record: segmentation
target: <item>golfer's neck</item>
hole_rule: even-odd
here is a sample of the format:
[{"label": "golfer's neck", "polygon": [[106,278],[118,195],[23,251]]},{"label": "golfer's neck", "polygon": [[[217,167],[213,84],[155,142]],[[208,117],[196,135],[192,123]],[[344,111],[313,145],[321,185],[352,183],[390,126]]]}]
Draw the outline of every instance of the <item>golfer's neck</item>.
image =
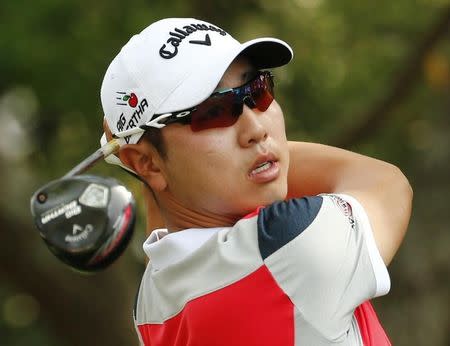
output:
[{"label": "golfer's neck", "polygon": [[167,228],[170,232],[174,232],[190,228],[203,228],[224,227],[233,226],[240,218],[240,216],[234,215],[229,215],[217,214],[205,211],[198,211],[181,204],[173,198],[166,196],[159,200],[159,203],[161,207],[161,211]]}]

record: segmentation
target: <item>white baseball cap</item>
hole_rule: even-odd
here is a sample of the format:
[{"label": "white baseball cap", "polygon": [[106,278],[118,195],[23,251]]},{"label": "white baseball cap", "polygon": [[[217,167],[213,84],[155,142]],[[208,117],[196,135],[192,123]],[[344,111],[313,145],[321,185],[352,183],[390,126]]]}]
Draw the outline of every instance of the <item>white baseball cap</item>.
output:
[{"label": "white baseball cap", "polygon": [[101,88],[101,100],[106,121],[112,133],[117,137],[125,137],[127,143],[136,144],[144,131],[129,135],[130,130],[143,125],[158,127],[164,127],[158,121],[165,113],[188,109],[200,103],[210,96],[217,86],[227,68],[236,57],[241,54],[247,56],[257,69],[277,67],[287,64],[293,58],[293,52],[288,44],[276,38],[259,38],[241,44],[225,31],[217,26],[201,20],[190,18],[169,18],[155,22],[129,40],[110,64],[105,74]]}]

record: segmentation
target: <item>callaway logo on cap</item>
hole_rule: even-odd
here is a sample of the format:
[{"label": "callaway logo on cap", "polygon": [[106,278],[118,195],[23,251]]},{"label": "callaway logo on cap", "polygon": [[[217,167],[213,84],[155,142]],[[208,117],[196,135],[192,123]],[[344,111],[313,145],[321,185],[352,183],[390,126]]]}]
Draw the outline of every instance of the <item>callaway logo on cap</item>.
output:
[{"label": "callaway logo on cap", "polygon": [[[164,43],[160,49],[160,56],[166,59],[170,59],[177,55],[178,51],[178,47],[181,46],[182,41],[190,35],[198,31],[212,31],[220,33],[223,36],[228,35],[225,31],[215,26],[202,23],[195,23],[186,25],[181,28],[174,28],[173,31],[169,32],[170,37],[166,41],[167,45]],[[210,37],[208,33],[206,33],[204,39],[205,40],[188,40],[189,44],[196,44],[208,46],[211,46],[211,41]]]},{"label": "callaway logo on cap", "polygon": [[[189,18],[169,18],[155,22],[129,40],[113,60],[106,71],[101,89],[101,100],[106,121],[113,134],[120,137],[123,132],[145,124],[156,127],[162,127],[154,117],[155,114],[163,115],[167,113],[190,108],[202,102],[212,94],[227,68],[238,55],[245,55],[257,69],[278,67],[287,64],[293,57],[292,49],[283,41],[273,38],[260,38],[241,44],[225,31],[217,26],[200,20]],[[137,143],[142,133],[125,136],[126,143]]]}]

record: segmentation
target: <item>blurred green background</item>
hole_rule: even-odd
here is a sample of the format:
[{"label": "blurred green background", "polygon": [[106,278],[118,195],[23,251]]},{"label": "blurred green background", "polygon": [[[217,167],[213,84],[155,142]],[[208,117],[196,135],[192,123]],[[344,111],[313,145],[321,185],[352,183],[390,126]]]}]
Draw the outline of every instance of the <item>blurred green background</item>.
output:
[{"label": "blurred green background", "polygon": [[[157,1],[3,0],[0,9],[0,179],[0,345],[16,346],[29,345],[68,346],[93,345],[138,345],[130,314],[140,277],[144,269],[143,241],[145,220],[141,212],[133,241],[124,255],[112,267],[95,276],[82,276],[66,268],[49,253],[33,225],[29,210],[29,197],[40,185],[63,174],[98,147],[102,120],[99,92],[102,77],[110,61],[130,36],[162,17],[191,16],[216,23],[243,41],[263,35],[279,37],[290,43],[296,52],[292,64],[275,71],[278,100],[284,108],[289,139],[321,142],[347,148],[391,162],[401,167],[410,180],[415,192],[413,217],[403,245],[390,267],[393,288],[388,296],[375,300],[377,311],[394,345],[450,345],[449,291],[450,285],[450,211],[448,202],[450,194],[450,2],[445,0],[381,0],[377,1],[333,0],[193,0]],[[115,176],[126,184],[140,201],[139,184],[116,168],[101,163],[92,173]]]}]

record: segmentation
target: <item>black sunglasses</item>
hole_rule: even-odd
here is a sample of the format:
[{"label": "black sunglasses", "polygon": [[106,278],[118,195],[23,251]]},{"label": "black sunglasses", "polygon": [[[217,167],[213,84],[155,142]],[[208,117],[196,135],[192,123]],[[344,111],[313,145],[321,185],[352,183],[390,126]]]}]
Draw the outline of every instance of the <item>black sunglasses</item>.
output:
[{"label": "black sunglasses", "polygon": [[[153,119],[163,116],[165,116],[156,122],[163,125],[168,125],[173,123],[190,124],[191,129],[195,132],[208,129],[215,128],[232,126],[236,122],[243,111],[244,104],[253,109],[257,108],[261,113],[268,109],[274,98],[274,88],[273,75],[268,71],[257,72],[257,74],[254,78],[242,86],[213,93],[209,98],[192,108],[171,113],[154,115]],[[145,125],[140,128],[149,128],[153,126]]]}]

